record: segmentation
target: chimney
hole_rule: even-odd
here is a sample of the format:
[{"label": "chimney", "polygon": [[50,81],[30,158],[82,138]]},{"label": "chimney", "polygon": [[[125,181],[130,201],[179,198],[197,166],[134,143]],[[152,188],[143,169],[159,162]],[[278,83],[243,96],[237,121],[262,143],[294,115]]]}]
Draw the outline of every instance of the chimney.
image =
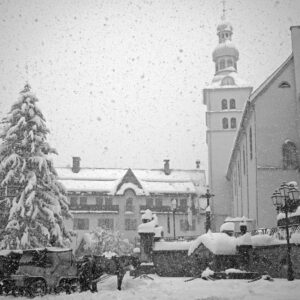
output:
[{"label": "chimney", "polygon": [[200,160],[197,160],[196,163],[196,168],[199,169],[200,169]]},{"label": "chimney", "polygon": [[78,173],[80,170],[80,159],[81,161],[80,157],[72,157],[73,161],[72,170],[74,173]]},{"label": "chimney", "polygon": [[169,159],[165,159],[164,162],[164,171],[165,175],[170,175],[171,172],[169,164]]}]

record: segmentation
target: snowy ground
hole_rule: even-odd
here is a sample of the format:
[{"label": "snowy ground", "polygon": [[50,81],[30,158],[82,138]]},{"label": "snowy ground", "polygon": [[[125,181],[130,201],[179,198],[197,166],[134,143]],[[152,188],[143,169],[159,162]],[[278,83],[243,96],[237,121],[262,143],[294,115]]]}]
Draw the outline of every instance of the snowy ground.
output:
[{"label": "snowy ground", "polygon": [[[48,295],[41,298],[37,297],[36,300],[42,299],[45,300],[49,299],[58,300],[97,300],[101,299],[108,300],[151,300],[175,300],[179,299],[184,300],[230,300],[234,299],[239,300],[259,299],[264,300],[296,300],[300,299],[300,280],[289,282],[284,279],[276,279],[272,282],[261,280],[250,283],[243,280],[228,280],[206,281],[201,279],[197,279],[189,282],[183,282],[188,278],[176,278],[152,276],[153,280],[142,278],[131,279],[127,274],[123,282],[123,290],[119,292],[116,288],[116,277],[111,277],[104,282],[98,285],[99,292],[94,294],[90,292],[79,293],[70,295],[63,294],[59,295]],[[17,299],[12,296],[2,296],[1,299],[13,300]],[[26,299],[28,298],[19,297],[18,300]]]}]

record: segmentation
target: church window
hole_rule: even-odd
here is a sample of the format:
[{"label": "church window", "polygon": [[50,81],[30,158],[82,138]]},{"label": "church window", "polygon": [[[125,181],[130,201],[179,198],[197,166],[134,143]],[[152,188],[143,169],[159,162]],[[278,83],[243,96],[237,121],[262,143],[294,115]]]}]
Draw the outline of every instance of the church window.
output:
[{"label": "church window", "polygon": [[245,148],[243,148],[243,172],[245,176],[246,170],[246,161],[245,152]]},{"label": "church window", "polygon": [[228,59],[227,62],[227,67],[229,67],[233,66],[233,62],[232,59]]},{"label": "church window", "polygon": [[250,158],[252,161],[253,155],[253,148],[252,133],[252,129],[250,126],[249,135],[249,140],[250,154]]},{"label": "church window", "polygon": [[284,81],[280,83],[278,87],[281,88],[290,88],[290,84],[286,81]]},{"label": "church window", "polygon": [[238,184],[240,187],[241,183],[241,176],[240,167],[240,163],[238,160]]},{"label": "church window", "polygon": [[226,60],[222,59],[220,61],[220,69],[224,69],[225,67],[225,61]]},{"label": "church window", "polygon": [[228,99],[222,99],[222,110],[228,109],[227,100]]},{"label": "church window", "polygon": [[223,130],[224,129],[228,129],[228,119],[227,118],[223,118],[222,121]]},{"label": "church window", "polygon": [[231,121],[231,128],[236,128],[236,118],[231,118],[230,123]]},{"label": "church window", "polygon": [[221,83],[222,86],[227,85],[234,85],[235,83],[233,78],[229,76],[225,76],[227,77],[224,77]]},{"label": "church window", "polygon": [[236,109],[236,104],[235,99],[230,99],[230,109]]},{"label": "church window", "polygon": [[289,140],[285,141],[282,147],[283,161],[283,168],[286,169],[295,169],[298,167],[297,154],[297,149],[295,143]]}]

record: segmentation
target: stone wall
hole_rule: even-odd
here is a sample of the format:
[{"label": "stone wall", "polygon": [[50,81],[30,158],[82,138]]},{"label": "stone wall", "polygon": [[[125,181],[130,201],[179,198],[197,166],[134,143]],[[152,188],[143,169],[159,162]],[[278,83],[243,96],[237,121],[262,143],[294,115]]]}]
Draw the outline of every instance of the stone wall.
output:
[{"label": "stone wall", "polygon": [[[287,247],[284,243],[283,245],[262,246],[254,248],[251,255],[253,259],[249,265],[250,269],[259,273],[266,271],[273,277],[278,278],[287,278]],[[295,278],[300,279],[300,245],[292,244],[291,256],[294,273]]]},{"label": "stone wall", "polygon": [[[236,255],[215,255],[204,246],[200,245],[190,257],[187,250],[167,251],[153,251],[152,256],[153,261],[157,274],[161,276],[187,277],[196,276],[201,276],[202,271],[208,267],[215,271],[223,271],[230,268],[242,269],[248,271],[256,272],[260,274],[267,272],[274,278],[286,278],[287,266],[286,253],[287,255],[287,248],[285,244],[280,245],[263,246],[252,248],[238,248],[238,251]],[[292,251],[291,255],[292,259],[294,274],[295,278],[300,279],[300,245],[292,244]]]}]

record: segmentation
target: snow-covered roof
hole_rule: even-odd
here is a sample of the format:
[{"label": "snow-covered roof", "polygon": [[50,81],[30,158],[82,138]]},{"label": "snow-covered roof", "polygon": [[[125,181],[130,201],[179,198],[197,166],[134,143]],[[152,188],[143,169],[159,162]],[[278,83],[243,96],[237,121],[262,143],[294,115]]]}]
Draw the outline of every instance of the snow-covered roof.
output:
[{"label": "snow-covered roof", "polygon": [[213,253],[219,255],[232,255],[236,254],[236,250],[237,240],[235,237],[228,236],[227,234],[223,233],[212,233],[210,230],[209,232],[198,237],[196,240],[192,241],[189,250],[188,254],[190,255],[202,244],[207,248]]},{"label": "snow-covered roof", "polygon": [[191,245],[191,241],[160,241],[154,243],[153,251],[170,251],[189,250],[189,249]]},{"label": "snow-covered roof", "polygon": [[102,181],[76,180],[66,180],[60,179],[60,181],[65,187],[68,191],[77,192],[83,191],[88,192],[93,192],[91,191],[97,192],[110,193],[115,189],[116,185],[115,181]]},{"label": "snow-covered roof", "polygon": [[[218,74],[213,77],[212,83],[204,87],[209,90],[209,89],[222,88],[242,88],[240,87],[250,88],[252,89],[248,83],[242,79],[233,67],[229,67],[229,68],[224,69],[224,72],[219,72]],[[233,79],[234,83],[233,85],[222,85],[222,80],[226,77],[230,77]]]},{"label": "snow-covered roof", "polygon": [[152,170],[154,169],[134,169],[132,171],[140,186],[133,182],[125,182],[120,186],[121,182],[128,170],[126,169],[113,169],[81,168],[78,173],[74,173],[71,168],[56,168],[60,182],[65,186],[68,191],[81,192],[97,192],[106,193],[112,195],[124,193],[126,189],[133,189],[137,195],[149,195],[150,193],[191,194],[189,193],[198,194],[205,193],[206,181],[204,171],[199,169],[191,170],[174,170],[172,169],[170,174],[166,175],[162,169]]},{"label": "snow-covered roof", "polygon": [[142,181],[142,185],[146,188],[146,190],[152,193],[171,193],[169,194],[176,193],[196,193],[195,185],[191,182],[152,182]]}]

